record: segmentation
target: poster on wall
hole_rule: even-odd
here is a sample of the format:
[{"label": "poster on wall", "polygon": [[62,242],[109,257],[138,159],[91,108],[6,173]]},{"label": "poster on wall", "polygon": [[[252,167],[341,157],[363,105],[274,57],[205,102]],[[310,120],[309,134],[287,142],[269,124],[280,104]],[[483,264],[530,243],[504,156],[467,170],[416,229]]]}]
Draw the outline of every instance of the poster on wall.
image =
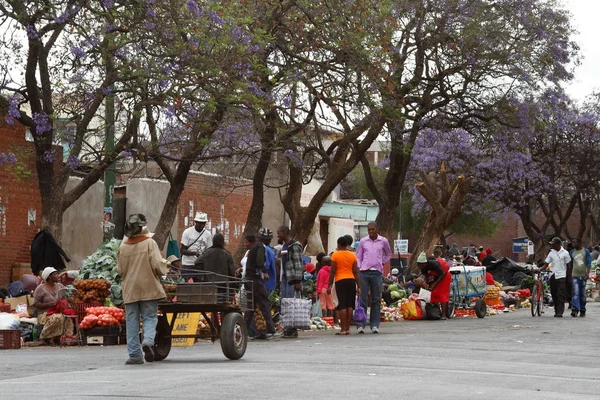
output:
[{"label": "poster on wall", "polygon": [[102,229],[103,227],[103,241],[107,241],[113,238],[114,236],[115,224],[112,222],[113,218],[113,207],[104,207]]}]

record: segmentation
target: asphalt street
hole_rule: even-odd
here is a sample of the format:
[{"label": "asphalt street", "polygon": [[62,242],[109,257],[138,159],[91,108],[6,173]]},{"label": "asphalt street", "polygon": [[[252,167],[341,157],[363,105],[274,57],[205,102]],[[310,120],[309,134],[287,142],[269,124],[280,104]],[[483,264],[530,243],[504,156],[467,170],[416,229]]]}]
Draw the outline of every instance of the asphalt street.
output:
[{"label": "asphalt street", "polygon": [[125,346],[57,348],[28,348],[0,351],[0,399],[177,399],[305,399],[309,398],[352,399],[391,397],[417,399],[579,399],[600,399],[600,363],[598,355],[600,303],[589,305],[587,318],[553,318],[551,310],[540,318],[534,318],[525,310],[479,319],[471,317],[444,321],[405,321],[381,324],[381,334],[334,336],[333,331],[300,333],[300,338],[250,342],[246,354],[240,361],[230,361],[223,356],[219,343],[201,342],[190,348],[173,348],[167,360],[136,366],[122,365],[127,356]]}]

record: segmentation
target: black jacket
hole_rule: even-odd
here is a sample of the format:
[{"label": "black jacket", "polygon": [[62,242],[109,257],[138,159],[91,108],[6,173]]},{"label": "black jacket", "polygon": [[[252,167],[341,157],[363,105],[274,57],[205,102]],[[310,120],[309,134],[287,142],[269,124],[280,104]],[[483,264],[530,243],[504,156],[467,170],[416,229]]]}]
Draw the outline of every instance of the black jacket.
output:
[{"label": "black jacket", "polygon": [[266,258],[266,252],[263,242],[257,241],[250,249],[248,253],[246,268],[246,272],[245,277],[248,279],[261,279],[260,272],[267,273],[265,262]]},{"label": "black jacket", "polygon": [[67,263],[71,261],[67,253],[63,250],[50,233],[46,230],[40,230],[35,236],[31,245],[31,267],[33,274],[37,276],[42,271],[47,267],[52,267],[60,271],[66,269],[64,259]]},{"label": "black jacket", "polygon": [[204,251],[202,255],[196,259],[195,265],[202,271],[210,272],[226,276],[234,276],[235,270],[233,258],[230,252],[221,247],[216,247],[212,246]]}]

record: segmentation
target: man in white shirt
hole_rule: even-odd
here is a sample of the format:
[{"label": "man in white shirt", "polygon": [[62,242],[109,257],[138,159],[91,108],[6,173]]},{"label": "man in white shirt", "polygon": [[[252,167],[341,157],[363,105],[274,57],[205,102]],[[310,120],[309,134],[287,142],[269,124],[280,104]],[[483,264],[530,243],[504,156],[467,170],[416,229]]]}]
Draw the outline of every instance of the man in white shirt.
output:
[{"label": "man in white shirt", "polygon": [[212,235],[205,227],[208,220],[206,213],[201,212],[197,212],[194,219],[195,225],[184,230],[181,241],[180,250],[182,255],[181,259],[182,269],[182,276],[187,280],[191,278],[195,281],[199,274],[194,271],[198,268],[195,265],[195,261],[199,256],[203,254],[206,249],[212,246]]},{"label": "man in white shirt", "polygon": [[554,317],[563,317],[564,309],[565,308],[564,304],[567,298],[566,288],[567,266],[571,259],[570,255],[562,246],[562,240],[556,236],[550,243],[552,247],[545,261],[545,268],[549,267],[553,273],[550,280],[551,292],[555,310],[555,314]]}]

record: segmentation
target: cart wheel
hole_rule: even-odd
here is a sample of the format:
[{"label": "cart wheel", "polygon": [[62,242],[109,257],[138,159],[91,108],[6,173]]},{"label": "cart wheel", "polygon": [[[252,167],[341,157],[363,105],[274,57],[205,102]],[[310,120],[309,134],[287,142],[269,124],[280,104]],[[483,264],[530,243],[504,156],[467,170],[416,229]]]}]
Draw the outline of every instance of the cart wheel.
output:
[{"label": "cart wheel", "polygon": [[478,299],[475,304],[475,311],[478,318],[483,318],[486,316],[487,310],[487,306],[484,300],[482,299]]},{"label": "cart wheel", "polygon": [[447,313],[446,317],[449,319],[454,318],[455,314],[455,310],[456,310],[459,304],[459,299],[456,295],[454,291],[453,289],[450,295],[448,304],[447,309]]},{"label": "cart wheel", "polygon": [[222,350],[224,355],[231,360],[236,360],[241,358],[245,353],[247,345],[247,330],[245,322],[241,315],[235,312],[232,312],[225,315],[222,322],[220,336]]},{"label": "cart wheel", "polygon": [[170,326],[165,315],[159,315],[158,318],[154,348],[154,361],[161,361],[165,359],[168,355],[171,348],[172,340],[164,337],[170,335]]}]

